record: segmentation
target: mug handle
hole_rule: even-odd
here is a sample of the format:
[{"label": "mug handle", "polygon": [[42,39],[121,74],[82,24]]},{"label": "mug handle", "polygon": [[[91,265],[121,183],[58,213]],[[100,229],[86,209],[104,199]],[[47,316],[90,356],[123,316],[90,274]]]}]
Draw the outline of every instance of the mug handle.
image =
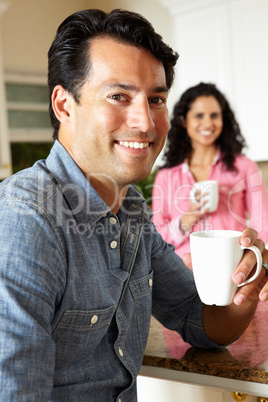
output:
[{"label": "mug handle", "polygon": [[261,271],[262,267],[262,256],[260,250],[255,246],[248,247],[240,246],[242,250],[248,249],[253,251],[255,253],[257,261],[257,266],[255,274],[250,278],[244,281],[242,284],[238,285],[238,287],[244,286],[245,285],[251,282],[256,279],[259,275]]}]

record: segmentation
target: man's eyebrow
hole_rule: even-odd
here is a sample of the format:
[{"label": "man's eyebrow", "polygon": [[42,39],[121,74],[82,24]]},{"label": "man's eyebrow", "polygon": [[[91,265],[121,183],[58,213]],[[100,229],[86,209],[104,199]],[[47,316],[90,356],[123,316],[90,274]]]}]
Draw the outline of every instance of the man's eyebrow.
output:
[{"label": "man's eyebrow", "polygon": [[[105,89],[120,89],[132,91],[139,91],[139,88],[133,85],[121,83],[112,83],[104,86]],[[159,93],[168,92],[168,87],[166,86],[158,86],[153,88],[152,87],[152,92]]]},{"label": "man's eyebrow", "polygon": [[169,91],[167,86],[158,86],[154,88],[153,91],[154,92],[159,93],[163,92],[167,92]]}]

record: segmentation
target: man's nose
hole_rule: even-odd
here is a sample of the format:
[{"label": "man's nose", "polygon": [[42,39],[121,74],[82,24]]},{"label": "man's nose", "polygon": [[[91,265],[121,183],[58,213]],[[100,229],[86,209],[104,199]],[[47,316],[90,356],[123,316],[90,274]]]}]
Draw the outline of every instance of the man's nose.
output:
[{"label": "man's nose", "polygon": [[132,105],[131,106],[129,110],[128,121],[128,123],[127,121],[129,127],[138,129],[143,132],[147,132],[151,131],[154,127],[155,126],[150,105],[147,100],[143,100]]}]

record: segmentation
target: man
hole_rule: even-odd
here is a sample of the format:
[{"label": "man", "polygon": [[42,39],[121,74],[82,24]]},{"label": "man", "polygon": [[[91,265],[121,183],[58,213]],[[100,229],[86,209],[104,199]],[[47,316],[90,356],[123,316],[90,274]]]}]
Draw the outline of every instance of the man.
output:
[{"label": "man", "polygon": [[[261,288],[261,298],[268,289],[264,268],[258,280],[239,290],[232,305],[222,308],[203,306],[196,292],[191,271],[186,268],[171,246],[164,242],[151,223],[151,213],[144,200],[130,185],[148,175],[157,156],[163,147],[169,125],[166,103],[177,55],[161,39],[146,20],[133,13],[115,10],[109,14],[96,10],[85,10],[72,15],[61,24],[49,52],[49,85],[51,96],[50,110],[55,142],[48,158],[6,180],[1,186],[0,213],[1,324],[0,353],[1,368],[0,401],[128,401],[136,401],[136,378],[140,369],[149,329],[151,313],[167,327],[177,330],[186,341],[199,347],[217,347],[235,340],[247,326],[255,310]],[[239,283],[254,267],[255,259],[249,252],[243,259],[236,272]],[[263,252],[264,246],[258,239],[254,230],[247,229],[240,240],[246,245],[255,242]]]}]

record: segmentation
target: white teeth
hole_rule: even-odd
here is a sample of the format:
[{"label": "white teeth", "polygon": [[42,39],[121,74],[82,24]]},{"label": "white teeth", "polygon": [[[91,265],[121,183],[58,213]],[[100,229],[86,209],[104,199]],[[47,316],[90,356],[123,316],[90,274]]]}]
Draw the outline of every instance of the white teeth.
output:
[{"label": "white teeth", "polygon": [[213,133],[209,130],[203,130],[205,131],[201,131],[200,134],[206,136],[208,136],[212,134]]},{"label": "white teeth", "polygon": [[149,145],[148,141],[147,143],[132,142],[120,141],[119,140],[119,144],[125,147],[133,148],[138,149],[143,149],[148,147]]}]

